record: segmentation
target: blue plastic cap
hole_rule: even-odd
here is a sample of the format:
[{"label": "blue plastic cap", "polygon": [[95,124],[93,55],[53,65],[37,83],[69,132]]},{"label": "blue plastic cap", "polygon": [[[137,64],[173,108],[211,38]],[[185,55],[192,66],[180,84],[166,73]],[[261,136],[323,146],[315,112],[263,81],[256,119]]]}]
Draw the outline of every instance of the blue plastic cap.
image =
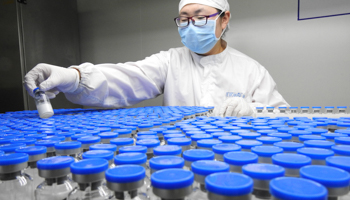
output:
[{"label": "blue plastic cap", "polygon": [[348,187],[350,184],[350,174],[344,170],[329,166],[311,165],[310,166],[306,166],[301,168],[300,171],[300,176],[303,178],[309,179],[319,183],[328,188],[335,188]]},{"label": "blue plastic cap", "polygon": [[281,177],[279,178],[273,179],[270,183],[270,192],[274,197],[278,199],[289,200],[294,200],[298,199],[307,200],[326,200],[328,195],[328,192],[326,188],[320,184],[316,182],[309,180],[301,178],[287,177]]},{"label": "blue plastic cap", "polygon": [[333,139],[337,137],[347,137],[348,135],[347,134],[335,133],[325,133],[320,135],[323,136],[327,138],[328,139]]},{"label": "blue plastic cap", "polygon": [[113,132],[118,133],[120,135],[131,134],[132,132],[132,130],[130,129],[116,129],[118,130],[114,130]]},{"label": "blue plastic cap", "polygon": [[211,139],[214,137],[212,135],[208,134],[194,134],[196,135],[192,135],[191,138],[192,141],[196,141],[204,139]]},{"label": "blue plastic cap", "polygon": [[331,156],[326,158],[326,164],[329,166],[331,166],[339,168],[344,170],[350,173],[350,157],[346,156]]},{"label": "blue plastic cap", "polygon": [[297,150],[297,153],[300,154],[305,155],[311,158],[312,159],[323,160],[330,156],[333,156],[334,154],[334,152],[328,149],[317,148],[305,147]]},{"label": "blue plastic cap", "polygon": [[154,157],[149,160],[149,165],[151,169],[159,170],[171,168],[182,168],[184,165],[184,159],[180,157],[176,156],[161,156],[157,157]]},{"label": "blue plastic cap", "polygon": [[137,136],[146,135],[152,135],[156,136],[157,134],[157,132],[151,131],[141,131],[137,133]]},{"label": "blue plastic cap", "polygon": [[304,145],[307,147],[311,147],[322,148],[331,149],[332,146],[336,144],[334,142],[319,140],[306,140],[308,141],[304,141]]},{"label": "blue plastic cap", "polygon": [[91,150],[84,152],[82,155],[83,159],[98,158],[100,158],[104,159],[109,160],[113,159],[114,153],[113,151],[105,150]]},{"label": "blue plastic cap", "polygon": [[210,160],[199,160],[201,161],[196,161],[191,164],[191,171],[196,174],[203,176],[207,176],[214,173],[223,172],[229,172],[230,168],[231,167],[227,164],[223,162]]},{"label": "blue plastic cap", "polygon": [[259,156],[264,157],[270,157],[274,155],[274,154],[283,153],[283,149],[279,147],[275,146],[256,146],[251,149],[251,151]]},{"label": "blue plastic cap", "polygon": [[262,137],[260,137],[256,138],[256,140],[263,143],[264,144],[269,144],[271,145],[277,142],[281,142],[282,140],[282,139],[278,137],[264,136]]},{"label": "blue plastic cap", "polygon": [[173,145],[186,146],[191,145],[191,139],[187,138],[171,138],[167,140],[168,145]]},{"label": "blue plastic cap", "polygon": [[10,154],[6,154],[0,155],[0,166],[14,165],[27,162],[29,159],[29,158],[28,154],[24,153],[14,153]]},{"label": "blue plastic cap", "polygon": [[187,150],[183,152],[183,158],[187,161],[193,162],[199,160],[214,160],[215,155],[212,151],[208,150],[200,149],[190,149],[192,150]]},{"label": "blue plastic cap", "polygon": [[130,183],[134,182],[139,181],[145,178],[145,171],[144,167],[136,165],[123,165],[121,166],[116,166],[115,168],[109,169],[107,170],[105,175],[108,182],[117,183]]},{"label": "blue plastic cap", "polygon": [[118,138],[110,140],[110,143],[113,144],[118,145],[116,146],[125,145],[130,145],[134,144],[134,142],[133,138]]},{"label": "blue plastic cap", "polygon": [[245,175],[236,173],[222,172],[218,173],[212,174],[206,177],[205,182],[206,189],[210,192],[216,194],[224,196],[239,196],[246,195],[252,192],[253,190],[253,180],[249,177]]},{"label": "blue plastic cap", "polygon": [[76,149],[81,148],[81,142],[74,141],[71,141],[67,142],[61,142],[57,143],[53,146],[55,146],[55,149],[65,150],[68,149]]},{"label": "blue plastic cap", "polygon": [[164,134],[164,139],[167,140],[171,138],[185,138],[185,135],[181,134],[166,134],[165,136]]},{"label": "blue plastic cap", "polygon": [[153,126],[153,124],[139,124],[138,127],[141,128],[152,128]]},{"label": "blue plastic cap", "polygon": [[212,147],[213,152],[217,154],[222,154],[220,155],[227,153],[227,152],[240,151],[241,149],[242,148],[238,145],[234,144],[217,144],[213,146]]},{"label": "blue plastic cap", "polygon": [[177,155],[181,154],[182,150],[182,148],[180,146],[176,145],[165,145],[163,146],[158,146],[153,149],[153,151],[154,155],[158,156],[167,155]]},{"label": "blue plastic cap", "polygon": [[78,138],[77,141],[81,142],[83,144],[88,144],[97,143],[101,141],[101,138],[97,136],[83,136],[85,137]]},{"label": "blue plastic cap", "polygon": [[56,143],[57,143],[61,142],[57,140],[43,140],[35,142],[35,146],[44,146],[48,148],[49,147],[54,147]]},{"label": "blue plastic cap", "polygon": [[131,164],[140,165],[146,163],[147,159],[147,157],[145,153],[140,153],[134,152],[136,153],[121,153],[118,155],[114,157],[114,163],[117,165],[124,165]]},{"label": "blue plastic cap", "polygon": [[335,134],[336,133],[344,134],[350,136],[350,130],[348,129],[337,129],[339,130],[335,130]]},{"label": "blue plastic cap", "polygon": [[40,170],[55,170],[62,169],[70,167],[71,164],[75,162],[74,158],[69,156],[54,156],[56,157],[51,157],[42,159],[38,161],[37,162],[37,168]]},{"label": "blue plastic cap", "polygon": [[294,137],[298,137],[302,135],[311,135],[312,133],[313,132],[302,130],[292,130],[287,132],[289,133],[287,134],[290,134]]},{"label": "blue plastic cap", "polygon": [[118,133],[114,132],[102,132],[104,133],[99,133],[98,136],[102,139],[110,139],[117,138],[118,137]]},{"label": "blue plastic cap", "polygon": [[300,135],[299,138],[299,140],[303,142],[307,140],[326,140],[326,138],[322,136],[316,135]]},{"label": "blue plastic cap", "polygon": [[106,150],[114,152],[117,150],[117,146],[113,144],[95,144],[93,145],[92,145],[88,148],[91,150]]},{"label": "blue plastic cap", "polygon": [[179,189],[183,188],[188,187],[193,184],[194,179],[194,175],[191,171],[180,169],[164,169],[166,170],[161,170],[156,172],[151,175],[151,183],[153,187],[161,189],[165,189],[170,190]]},{"label": "blue plastic cap", "polygon": [[181,134],[182,136],[182,132],[179,130],[167,130],[162,132],[164,136],[170,134]]},{"label": "blue plastic cap", "polygon": [[0,145],[0,150],[5,152],[6,153],[10,153],[15,152],[16,149],[21,147],[25,147],[27,145],[24,143],[16,143],[14,144],[8,144]]},{"label": "blue plastic cap", "polygon": [[39,155],[41,154],[45,154],[47,148],[43,146],[27,146],[25,147],[20,147],[15,150],[16,153],[26,153],[30,156]]},{"label": "blue plastic cap", "polygon": [[263,180],[270,180],[279,177],[283,177],[285,173],[285,169],[282,167],[277,165],[269,164],[249,164],[242,167],[242,173],[254,179]]},{"label": "blue plastic cap", "polygon": [[160,145],[160,141],[155,139],[146,139],[142,140],[136,141],[136,145],[146,146],[148,148],[152,148]]},{"label": "blue plastic cap", "polygon": [[37,140],[34,138],[15,138],[17,139],[12,139],[11,142],[11,144],[21,143],[25,143],[26,145],[30,145],[34,144]]},{"label": "blue plastic cap", "polygon": [[119,148],[119,154],[126,153],[133,153],[131,152],[138,153],[142,153],[146,154],[147,152],[147,147],[143,146],[127,146]]},{"label": "blue plastic cap", "polygon": [[108,161],[104,159],[100,158],[92,158],[90,159],[86,159],[73,163],[70,165],[71,169],[71,172],[74,174],[84,175],[91,174],[99,173],[103,172],[108,169]]},{"label": "blue plastic cap", "polygon": [[47,136],[42,138],[42,140],[53,140],[64,141],[65,140],[65,136],[59,136],[55,135],[53,136]]},{"label": "blue plastic cap", "polygon": [[304,147],[304,144],[293,142],[278,142],[273,145],[275,146],[280,147],[285,151],[295,151],[300,148]]},{"label": "blue plastic cap", "polygon": [[5,152],[4,151],[0,151],[0,155],[5,154]]},{"label": "blue plastic cap", "polygon": [[139,140],[154,139],[159,140],[159,137],[156,135],[141,135],[136,138],[138,142],[138,140]]},{"label": "blue plastic cap", "polygon": [[230,136],[220,136],[218,139],[224,143],[235,143],[237,141],[241,140],[242,138],[243,137],[232,135]]},{"label": "blue plastic cap", "polygon": [[311,134],[315,134],[319,135],[325,133],[329,132],[328,131],[327,129],[315,128],[308,128],[310,129],[305,129],[305,131],[309,131],[313,133]]},{"label": "blue plastic cap", "polygon": [[350,145],[335,145],[330,148],[336,153],[334,154],[338,154],[344,156],[350,156]]},{"label": "blue plastic cap", "polygon": [[71,140],[77,140],[79,138],[87,136],[92,136],[92,134],[87,134],[83,133],[85,134],[76,134],[71,136]]},{"label": "blue plastic cap", "polygon": [[335,141],[335,143],[345,145],[350,145],[350,137],[338,137],[334,139]]},{"label": "blue plastic cap", "polygon": [[239,133],[238,135],[242,137],[244,139],[256,139],[256,138],[261,136],[261,134],[257,133],[249,132],[245,132],[247,133]]},{"label": "blue plastic cap", "polygon": [[203,140],[199,140],[197,141],[197,145],[198,147],[209,148],[213,148],[211,147],[217,144],[221,144],[222,142],[223,141],[212,139],[201,139]]},{"label": "blue plastic cap", "polygon": [[264,143],[258,141],[252,140],[238,140],[240,141],[236,141],[235,143],[240,146],[241,146],[242,149],[251,149],[251,148],[256,146],[260,146]]},{"label": "blue plastic cap", "polygon": [[258,161],[258,157],[255,153],[247,152],[242,152],[237,151],[239,152],[231,152],[224,154],[224,161],[227,163],[231,165],[242,166],[246,164],[257,163]]},{"label": "blue plastic cap", "polygon": [[311,159],[307,156],[299,154],[283,153],[279,153],[281,154],[276,154],[272,156],[272,163],[286,168],[290,168],[297,169],[302,167],[306,165],[310,165],[311,163]]}]

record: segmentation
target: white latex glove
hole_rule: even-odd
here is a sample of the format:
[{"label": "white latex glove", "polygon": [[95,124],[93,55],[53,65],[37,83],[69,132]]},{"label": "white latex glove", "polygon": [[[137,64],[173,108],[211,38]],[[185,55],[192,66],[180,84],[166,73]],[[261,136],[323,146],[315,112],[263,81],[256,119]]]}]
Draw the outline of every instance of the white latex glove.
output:
[{"label": "white latex glove", "polygon": [[29,94],[34,98],[33,90],[38,87],[47,94],[50,99],[54,98],[60,92],[67,93],[71,93],[75,91],[78,87],[79,83],[79,72],[75,69],[69,69],[52,65],[46,64],[39,64],[28,72],[25,77],[25,87]]},{"label": "white latex glove", "polygon": [[221,107],[219,111],[219,116],[223,117],[232,116],[242,117],[243,116],[252,116],[254,113],[253,109],[250,106],[243,98],[239,97],[233,97],[226,100]]}]

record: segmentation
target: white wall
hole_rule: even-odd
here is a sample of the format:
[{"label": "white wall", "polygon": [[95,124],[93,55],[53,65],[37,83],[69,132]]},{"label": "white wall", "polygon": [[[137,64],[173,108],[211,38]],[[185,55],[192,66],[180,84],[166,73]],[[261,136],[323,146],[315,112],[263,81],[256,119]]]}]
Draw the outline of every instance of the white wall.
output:
[{"label": "white wall", "polygon": [[[350,83],[350,15],[301,21],[297,21],[298,2],[287,0],[229,0],[231,8],[232,18],[230,23],[231,28],[226,37],[229,45],[252,57],[266,67],[277,83],[280,92],[289,103],[294,106],[338,106],[343,105],[350,106],[350,96],[348,90]],[[173,18],[178,15],[178,0],[78,0],[81,42],[81,62],[103,63],[110,62],[114,63],[139,60],[154,53],[174,47],[182,46]],[[156,99],[145,101],[135,106],[150,106],[163,104],[161,96]]]}]

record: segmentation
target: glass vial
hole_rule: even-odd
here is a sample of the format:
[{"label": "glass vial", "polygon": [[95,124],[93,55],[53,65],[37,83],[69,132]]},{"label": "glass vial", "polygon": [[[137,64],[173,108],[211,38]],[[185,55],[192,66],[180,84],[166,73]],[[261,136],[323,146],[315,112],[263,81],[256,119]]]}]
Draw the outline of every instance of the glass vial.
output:
[{"label": "glass vial", "polygon": [[50,118],[52,115],[53,117],[54,112],[49,99],[45,93],[38,88],[33,89],[34,97],[36,105],[40,118],[46,119],[44,118]]}]

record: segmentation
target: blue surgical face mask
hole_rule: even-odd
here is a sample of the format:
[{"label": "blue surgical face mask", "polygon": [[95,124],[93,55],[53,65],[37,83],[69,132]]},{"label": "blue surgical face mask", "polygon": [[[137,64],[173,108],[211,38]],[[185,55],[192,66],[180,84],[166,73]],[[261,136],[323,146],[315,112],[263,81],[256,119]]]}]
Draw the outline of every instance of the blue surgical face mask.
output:
[{"label": "blue surgical face mask", "polygon": [[204,54],[210,51],[221,37],[225,30],[224,30],[219,38],[217,38],[215,34],[216,28],[216,21],[217,19],[213,20],[208,20],[206,25],[202,26],[194,26],[191,22],[188,26],[183,28],[179,27],[178,30],[182,40],[182,43],[188,48],[192,51],[199,54]]}]

